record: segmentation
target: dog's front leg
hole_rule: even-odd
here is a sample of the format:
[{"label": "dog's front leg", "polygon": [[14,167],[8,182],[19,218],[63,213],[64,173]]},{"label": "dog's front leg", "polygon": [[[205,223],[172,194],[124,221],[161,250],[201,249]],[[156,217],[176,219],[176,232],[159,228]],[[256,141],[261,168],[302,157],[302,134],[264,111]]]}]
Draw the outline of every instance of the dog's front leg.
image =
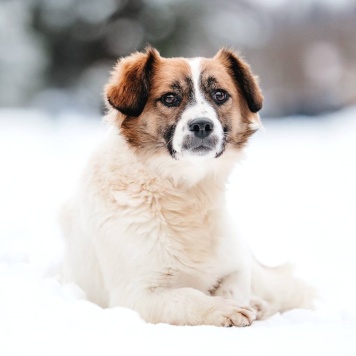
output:
[{"label": "dog's front leg", "polygon": [[220,296],[228,299],[233,300],[240,305],[250,305],[251,293],[251,271],[248,269],[243,271],[235,271],[228,275],[221,278],[217,287],[211,294],[215,296]]},{"label": "dog's front leg", "polygon": [[166,323],[176,325],[204,325],[227,326],[249,326],[255,319],[255,314],[254,310],[248,307],[242,307],[233,301],[219,296],[209,296],[193,288],[179,288],[175,289],[159,289],[143,293],[141,297],[136,302],[133,307],[147,322],[156,323]]},{"label": "dog's front leg", "polygon": [[[239,304],[235,301],[219,296],[208,295],[194,288],[178,288],[171,284],[163,267],[167,262],[163,260],[162,253],[152,255],[154,251],[147,239],[138,238],[122,239],[113,234],[115,225],[105,229],[106,234],[97,235],[96,241],[96,251],[110,307],[121,306],[130,308],[138,312],[145,321],[152,323],[166,323],[176,325],[205,325],[228,326],[249,326],[255,319],[255,312],[246,304]],[[138,249],[137,241],[141,242]]]},{"label": "dog's front leg", "polygon": [[248,307],[242,306],[232,300],[227,299],[220,296],[214,296],[208,295],[194,288],[176,288],[156,283],[159,272],[154,272],[153,266],[144,262],[140,265],[135,264],[135,267],[129,268],[113,261],[109,264],[107,259],[101,264],[104,274],[105,286],[108,293],[110,307],[121,306],[130,308],[138,312],[143,319],[150,323],[165,323],[175,325],[204,325],[227,326],[249,326],[255,319],[255,313],[253,309]]}]

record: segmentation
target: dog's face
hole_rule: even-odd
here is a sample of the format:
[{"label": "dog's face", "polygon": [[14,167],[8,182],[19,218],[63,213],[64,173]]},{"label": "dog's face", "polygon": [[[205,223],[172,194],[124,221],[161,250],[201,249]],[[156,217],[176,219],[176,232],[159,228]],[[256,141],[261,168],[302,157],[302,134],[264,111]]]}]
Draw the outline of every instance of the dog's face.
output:
[{"label": "dog's face", "polygon": [[263,99],[259,86],[248,65],[233,52],[225,49],[219,51],[215,57],[187,59],[183,58],[162,58],[156,50],[150,48],[144,53],[136,53],[119,61],[105,90],[107,100],[111,107],[117,110],[115,117],[115,123],[120,126],[120,132],[135,151],[169,154],[174,160],[192,160],[206,158],[218,158],[228,149],[239,149],[245,144],[248,138],[259,126],[259,118],[257,112],[261,109]]}]

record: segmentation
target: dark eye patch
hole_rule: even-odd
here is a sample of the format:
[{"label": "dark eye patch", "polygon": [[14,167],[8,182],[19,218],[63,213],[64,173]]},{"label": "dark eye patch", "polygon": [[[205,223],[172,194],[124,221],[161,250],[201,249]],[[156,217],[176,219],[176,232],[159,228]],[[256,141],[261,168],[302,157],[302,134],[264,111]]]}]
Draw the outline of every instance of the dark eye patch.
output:
[{"label": "dark eye patch", "polygon": [[205,93],[207,99],[211,98],[216,105],[220,105],[224,104],[230,97],[230,94],[225,90],[221,88],[220,88],[219,84],[217,80],[214,76],[209,76],[205,77],[203,73],[201,81],[201,86],[203,90]]}]

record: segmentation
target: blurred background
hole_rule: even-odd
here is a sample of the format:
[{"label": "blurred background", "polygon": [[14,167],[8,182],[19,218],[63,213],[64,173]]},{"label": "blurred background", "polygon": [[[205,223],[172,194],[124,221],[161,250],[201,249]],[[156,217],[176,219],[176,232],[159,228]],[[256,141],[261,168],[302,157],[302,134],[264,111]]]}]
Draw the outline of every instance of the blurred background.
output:
[{"label": "blurred background", "polygon": [[276,118],[291,115],[315,115],[336,110],[356,103],[356,0],[350,0],[173,0],[0,0],[0,107],[33,107],[48,111],[52,117],[65,110],[98,116],[102,113],[102,88],[116,59],[143,48],[148,43],[158,48],[163,56],[212,56],[222,46],[233,47],[239,50],[259,76],[265,97],[265,104],[262,115]]},{"label": "blurred background", "polygon": [[[227,199],[229,210],[240,232],[247,240],[257,258],[265,264],[274,265],[291,259],[298,267],[298,273],[318,288],[336,308],[355,311],[356,289],[354,273],[356,266],[356,21],[356,0],[66,0],[0,0],[0,278],[3,269],[8,282],[9,303],[1,303],[8,316],[10,303],[16,312],[33,309],[27,297],[30,282],[36,298],[45,274],[37,275],[37,270],[46,270],[60,261],[63,244],[57,221],[59,208],[76,187],[78,179],[91,153],[105,135],[106,127],[99,122],[104,110],[102,96],[103,87],[116,60],[150,44],[158,48],[163,56],[213,56],[222,46],[233,47],[241,52],[259,78],[265,98],[262,116],[265,129],[255,134],[247,148],[248,159],[238,165],[231,177]],[[329,306],[325,313],[325,321],[331,316]],[[14,334],[18,340],[18,322]],[[40,301],[49,297],[45,291]],[[0,320],[21,320],[11,317]]]}]

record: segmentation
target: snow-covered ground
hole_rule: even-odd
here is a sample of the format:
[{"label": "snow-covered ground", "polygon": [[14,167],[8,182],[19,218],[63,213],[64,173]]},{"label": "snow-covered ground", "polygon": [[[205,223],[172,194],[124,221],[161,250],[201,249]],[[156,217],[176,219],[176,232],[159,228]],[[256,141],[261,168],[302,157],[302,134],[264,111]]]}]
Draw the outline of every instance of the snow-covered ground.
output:
[{"label": "snow-covered ground", "polygon": [[296,310],[254,323],[250,328],[180,327],[145,324],[133,311],[117,308],[104,310],[85,300],[81,292],[73,286],[61,286],[47,271],[54,272],[63,248],[56,222],[57,209],[74,188],[78,177],[91,151],[100,141],[106,128],[96,120],[68,115],[51,120],[44,114],[32,111],[0,110],[0,355],[101,355],[215,355],[220,354],[245,355],[356,355],[356,107],[341,112],[312,120],[303,120],[265,121],[265,129],[255,135],[247,151],[247,159],[237,167],[230,181],[228,199],[231,214],[257,257],[266,264],[272,265],[291,260],[295,262],[297,273],[319,288],[321,298],[315,311]]}]

